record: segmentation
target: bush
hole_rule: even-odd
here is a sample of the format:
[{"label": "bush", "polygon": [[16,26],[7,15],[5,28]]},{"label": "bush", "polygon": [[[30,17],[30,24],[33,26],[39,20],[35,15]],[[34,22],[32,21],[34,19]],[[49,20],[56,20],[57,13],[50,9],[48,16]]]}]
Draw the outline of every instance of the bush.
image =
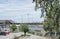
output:
[{"label": "bush", "polygon": [[35,32],[32,32],[32,34],[35,34]]},{"label": "bush", "polygon": [[18,39],[18,37],[14,37],[14,39]]},{"label": "bush", "polygon": [[12,30],[13,33],[17,28],[15,24],[12,24],[11,28]]},{"label": "bush", "polygon": [[58,38],[60,39],[60,37]]},{"label": "bush", "polygon": [[20,28],[20,30],[24,32],[24,35],[26,35],[26,31],[27,33],[29,30],[29,29],[27,24],[22,24]]}]

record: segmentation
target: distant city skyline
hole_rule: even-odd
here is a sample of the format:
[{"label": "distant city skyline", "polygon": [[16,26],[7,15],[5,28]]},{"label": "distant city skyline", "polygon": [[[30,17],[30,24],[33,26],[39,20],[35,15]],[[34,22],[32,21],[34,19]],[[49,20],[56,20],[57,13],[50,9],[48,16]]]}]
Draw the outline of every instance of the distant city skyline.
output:
[{"label": "distant city skyline", "polygon": [[41,12],[41,10],[40,9],[36,11],[34,9],[35,6],[33,2],[32,4],[32,0],[0,0],[0,20],[12,20],[16,22],[41,22],[45,19],[44,18],[40,18]]}]

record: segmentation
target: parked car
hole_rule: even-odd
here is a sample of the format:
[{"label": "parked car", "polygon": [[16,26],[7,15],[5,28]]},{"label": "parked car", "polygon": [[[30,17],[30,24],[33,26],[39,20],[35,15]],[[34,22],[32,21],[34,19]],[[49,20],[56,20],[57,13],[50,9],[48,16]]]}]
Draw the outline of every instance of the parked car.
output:
[{"label": "parked car", "polygon": [[0,35],[6,35],[6,33],[4,32],[0,32]]},{"label": "parked car", "polygon": [[4,32],[0,31],[0,35],[8,35],[10,32],[6,30]]},{"label": "parked car", "polygon": [[10,31],[8,26],[0,26],[0,35],[7,35],[11,32]]},{"label": "parked car", "polygon": [[4,31],[7,36],[10,32],[7,30]]}]

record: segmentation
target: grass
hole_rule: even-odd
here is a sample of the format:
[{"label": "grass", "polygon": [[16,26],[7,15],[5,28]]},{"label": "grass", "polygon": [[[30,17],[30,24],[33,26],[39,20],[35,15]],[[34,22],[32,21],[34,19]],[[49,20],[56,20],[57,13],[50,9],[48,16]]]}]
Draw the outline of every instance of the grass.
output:
[{"label": "grass", "polygon": [[33,31],[29,31],[28,33],[35,35],[42,36],[42,35],[41,31],[37,30]]},{"label": "grass", "polygon": [[31,35],[23,35],[19,36],[19,38],[22,37],[29,37]]},{"label": "grass", "polygon": [[15,36],[14,39],[18,39],[20,38]]},{"label": "grass", "polygon": [[31,35],[22,35],[18,37],[14,36],[14,39],[24,38],[25,37],[29,37]]}]

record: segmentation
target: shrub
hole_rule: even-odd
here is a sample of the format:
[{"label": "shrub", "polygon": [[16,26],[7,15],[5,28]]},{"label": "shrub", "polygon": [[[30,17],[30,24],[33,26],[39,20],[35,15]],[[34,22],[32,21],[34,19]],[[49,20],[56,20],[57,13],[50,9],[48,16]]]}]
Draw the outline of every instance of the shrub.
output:
[{"label": "shrub", "polygon": [[11,28],[13,32],[17,29],[16,25],[14,24],[12,24]]},{"label": "shrub", "polygon": [[58,38],[60,39],[60,37]]},{"label": "shrub", "polygon": [[20,30],[24,32],[24,35],[26,35],[26,31],[27,33],[29,30],[29,29],[27,24],[22,24],[20,28]]},{"label": "shrub", "polygon": [[18,37],[14,37],[14,39],[18,39]]}]

